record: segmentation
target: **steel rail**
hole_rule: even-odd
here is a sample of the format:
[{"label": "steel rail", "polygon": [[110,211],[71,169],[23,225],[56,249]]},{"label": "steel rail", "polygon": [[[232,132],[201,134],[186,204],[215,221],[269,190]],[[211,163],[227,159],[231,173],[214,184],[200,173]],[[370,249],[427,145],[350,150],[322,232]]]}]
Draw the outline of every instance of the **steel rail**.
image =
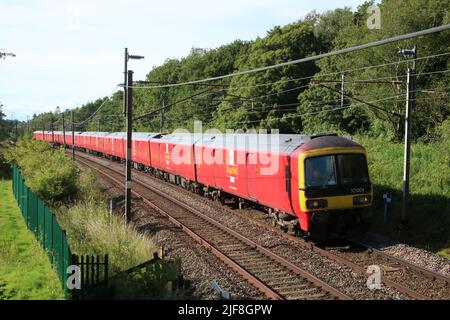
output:
[{"label": "steel rail", "polygon": [[398,257],[396,257],[372,246],[362,241],[358,240],[353,242],[366,248],[371,251],[375,254],[379,256],[387,259],[395,263],[401,264],[422,274],[428,278],[432,280],[437,280],[445,282],[446,286],[450,286],[450,277],[446,276],[442,274],[426,268]]},{"label": "steel rail", "polygon": [[[275,233],[280,236],[297,244],[304,248],[309,250],[336,262],[337,263],[348,267],[362,275],[367,276],[367,272],[366,269],[349,260],[331,252],[321,248],[311,242],[307,242],[303,239],[286,233],[265,223],[244,215],[238,212],[234,213],[246,219],[259,226]],[[390,260],[405,266],[405,267],[413,269],[423,274],[432,279],[438,279],[444,281],[448,284],[450,283],[450,278],[422,267],[413,264],[399,258],[394,257],[374,248],[364,245],[364,246],[373,251],[373,252]],[[393,288],[405,294],[414,299],[424,300],[428,300],[430,298],[401,284],[393,281],[382,275],[380,280],[387,286]],[[357,244],[363,245],[361,242]]]},{"label": "steel rail", "polygon": [[[143,202],[162,215],[166,217],[174,224],[200,244],[212,252],[217,257],[242,276],[249,282],[258,289],[270,299],[282,300],[286,299],[284,297],[261,281],[232,259],[225,255],[223,252],[176,218],[172,217],[169,213],[153,203],[142,195],[134,190],[132,190],[132,194],[143,201]],[[78,157],[77,161],[96,171],[107,178],[115,184],[121,186],[123,183],[105,172],[82,160]]]},{"label": "steel rail", "polygon": [[[284,238],[289,240],[302,247],[334,261],[339,264],[347,267],[364,276],[367,276],[367,272],[365,268],[345,258],[324,249],[312,243],[308,242],[301,238],[293,236],[284,232],[265,223],[252,218],[239,212],[233,211],[233,213],[267,230],[269,230]],[[379,250],[362,243],[358,243],[379,256],[381,256],[395,263],[398,263],[406,267],[414,270],[424,275],[433,280],[440,280],[445,282],[447,286],[450,284],[450,278],[420,266],[411,263],[400,258],[394,257]],[[430,299],[429,297],[422,294],[397,282],[390,280],[384,275],[381,276],[381,281],[387,286],[397,290],[413,299],[426,300]],[[294,266],[289,262],[285,266],[289,268]],[[215,221],[211,217],[206,217],[209,219]],[[177,200],[177,202],[182,203],[181,201]],[[259,251],[257,246],[254,247]],[[141,185],[142,181],[138,181]],[[189,206],[189,210],[193,210]],[[163,193],[162,196],[166,196]],[[90,161],[94,160],[88,159]]]},{"label": "steel rail", "polygon": [[[155,188],[147,185],[135,177],[134,182],[187,210],[242,242],[277,262],[289,270],[300,276],[329,294],[336,299],[345,300],[350,300],[351,298],[333,287],[280,256],[276,254],[228,227],[221,224],[212,218],[207,216],[198,210],[179,200],[170,197],[166,194]],[[132,193],[141,199],[147,204],[160,213],[169,218],[171,222],[179,226],[188,234],[210,250],[223,261],[229,265],[251,283],[269,297],[275,299],[284,299],[279,293],[272,289],[259,279],[246,270],[231,258],[226,256],[223,252],[170,214],[147,199],[143,196],[135,191]],[[117,184],[122,185],[122,182],[112,177],[106,173],[79,159],[78,160],[82,163],[94,169],[98,172],[112,180]],[[103,167],[104,166],[82,155],[84,159]],[[112,168],[106,168],[118,174],[123,175]]]}]

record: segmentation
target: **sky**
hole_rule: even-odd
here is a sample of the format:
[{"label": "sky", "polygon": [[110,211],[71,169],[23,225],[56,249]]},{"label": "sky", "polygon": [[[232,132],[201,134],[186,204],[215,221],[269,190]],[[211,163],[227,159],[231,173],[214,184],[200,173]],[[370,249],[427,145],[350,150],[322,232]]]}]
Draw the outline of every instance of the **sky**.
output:
[{"label": "sky", "polygon": [[153,67],[163,64],[166,59],[187,56],[192,48],[215,48],[238,39],[249,40],[264,36],[272,27],[297,21],[313,10],[320,12],[346,6],[356,9],[364,0],[338,0],[328,1],[306,0],[166,0],[162,1],[148,0],[70,0],[0,0],[0,50],[14,53],[17,57],[8,57],[0,62],[0,102],[8,119],[26,120],[28,116],[46,111],[55,111],[58,105],[62,110],[78,107],[87,102],[112,94],[123,80],[124,47],[128,47],[130,54],[143,55],[145,60],[131,60],[128,67],[134,71],[134,80],[142,80]]}]

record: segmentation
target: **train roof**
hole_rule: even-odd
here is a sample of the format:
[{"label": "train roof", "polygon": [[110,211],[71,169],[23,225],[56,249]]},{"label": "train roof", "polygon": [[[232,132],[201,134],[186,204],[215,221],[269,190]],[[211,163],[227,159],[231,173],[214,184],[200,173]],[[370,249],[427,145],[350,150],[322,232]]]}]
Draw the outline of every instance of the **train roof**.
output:
[{"label": "train roof", "polygon": [[81,135],[88,136],[104,137],[105,136],[109,134],[109,132],[91,132],[85,131],[87,132],[82,132]]},{"label": "train roof", "polygon": [[133,132],[132,136],[133,140],[145,141],[149,141],[150,140],[154,137],[160,135],[159,133],[151,133],[137,132]]},{"label": "train roof", "polygon": [[242,150],[267,151],[274,151],[290,153],[305,143],[311,140],[311,136],[291,134],[268,135],[256,134],[203,134],[181,133],[177,133],[173,134],[167,134],[157,137],[161,142],[184,144],[188,145],[195,143],[196,146],[206,146],[214,148],[223,148],[230,146]]},{"label": "train roof", "polygon": [[165,143],[176,143],[180,144],[191,145],[195,143],[199,138],[195,134],[189,133],[172,133],[168,134],[162,134],[155,137],[155,139],[159,139],[160,142]]},{"label": "train roof", "polygon": [[312,140],[310,136],[294,134],[208,134],[210,135],[205,135],[195,144],[217,148],[223,148],[228,146],[232,146],[237,149],[243,150],[264,151],[291,153],[299,147],[310,140]]},{"label": "train roof", "polygon": [[[163,143],[183,144],[187,145],[206,146],[213,148],[219,148],[232,147],[241,150],[282,152],[285,153],[291,153],[301,146],[304,151],[313,149],[331,147],[354,147],[360,145],[348,137],[337,136],[336,134],[303,135],[295,134],[270,134],[240,133],[224,134],[220,133],[214,134],[209,133],[205,134],[194,133],[166,133],[144,132],[133,132],[133,139],[143,141],[157,140]],[[78,132],[74,133],[83,136],[93,136],[113,138],[126,139],[126,132]],[[62,134],[62,131],[54,131],[53,134]],[[51,134],[51,131],[44,131],[45,134]],[[34,131],[34,133],[42,133],[42,131]],[[66,134],[71,134],[71,131],[66,131]]]},{"label": "train roof", "polygon": [[[132,135],[132,139],[135,140],[144,141],[148,141],[152,139],[155,136],[159,135],[159,133],[155,133],[137,132],[133,132]],[[127,133],[125,132],[110,132],[112,133],[107,133],[105,136],[109,138],[119,138],[126,139],[127,137]]]},{"label": "train roof", "polygon": [[304,151],[315,149],[334,147],[363,147],[354,141],[349,137],[336,136],[328,135],[323,136],[313,137],[310,141],[303,146]]}]

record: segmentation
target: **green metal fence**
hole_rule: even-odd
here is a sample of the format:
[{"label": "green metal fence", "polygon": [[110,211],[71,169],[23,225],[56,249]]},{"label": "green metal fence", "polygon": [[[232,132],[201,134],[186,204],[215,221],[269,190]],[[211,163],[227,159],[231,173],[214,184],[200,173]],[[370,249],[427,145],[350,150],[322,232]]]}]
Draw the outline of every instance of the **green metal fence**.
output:
[{"label": "green metal fence", "polygon": [[36,237],[46,251],[50,261],[56,270],[59,278],[62,284],[65,295],[69,297],[69,291],[67,287],[67,276],[68,278],[67,268],[71,263],[71,252],[67,240],[66,232],[60,226],[55,216],[45,204],[42,200],[37,197],[26,184],[17,165],[13,163],[13,192],[28,228],[33,231]]}]

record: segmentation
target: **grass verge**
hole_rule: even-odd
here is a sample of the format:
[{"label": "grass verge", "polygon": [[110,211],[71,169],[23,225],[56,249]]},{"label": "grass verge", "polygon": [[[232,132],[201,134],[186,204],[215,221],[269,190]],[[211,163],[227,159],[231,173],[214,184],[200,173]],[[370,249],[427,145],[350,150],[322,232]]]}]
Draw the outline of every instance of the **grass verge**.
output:
[{"label": "grass verge", "polygon": [[153,257],[153,253],[157,251],[157,247],[144,235],[138,232],[132,224],[126,224],[122,218],[115,215],[110,215],[107,209],[107,202],[104,194],[97,182],[96,172],[88,171],[80,173],[79,188],[80,192],[77,201],[59,207],[55,210],[58,220],[61,225],[67,232],[69,243],[73,253],[81,255],[91,254],[96,255],[101,255],[108,254],[110,262],[110,271],[111,275],[121,271],[125,270],[149,260]]},{"label": "grass verge", "polygon": [[[403,154],[403,144],[392,143],[384,140],[364,137],[360,137],[356,140],[367,148],[368,155],[369,169],[374,188],[374,210],[375,214],[373,229],[377,233],[388,236],[437,253],[450,259],[450,150],[449,141],[444,140],[438,143],[423,144],[417,143],[412,145],[411,152],[410,192],[411,196],[407,224],[401,229],[400,225],[402,206]],[[383,221],[384,204],[382,196],[387,190],[392,196],[392,203],[389,204],[387,222]]]},{"label": "grass verge", "polygon": [[33,299],[46,300],[63,299],[64,297],[60,282],[55,272],[52,268],[45,251],[41,247],[35,238],[33,233],[28,230],[12,193],[12,182],[9,180],[0,180],[0,300],[5,299],[13,299],[18,300]]}]

